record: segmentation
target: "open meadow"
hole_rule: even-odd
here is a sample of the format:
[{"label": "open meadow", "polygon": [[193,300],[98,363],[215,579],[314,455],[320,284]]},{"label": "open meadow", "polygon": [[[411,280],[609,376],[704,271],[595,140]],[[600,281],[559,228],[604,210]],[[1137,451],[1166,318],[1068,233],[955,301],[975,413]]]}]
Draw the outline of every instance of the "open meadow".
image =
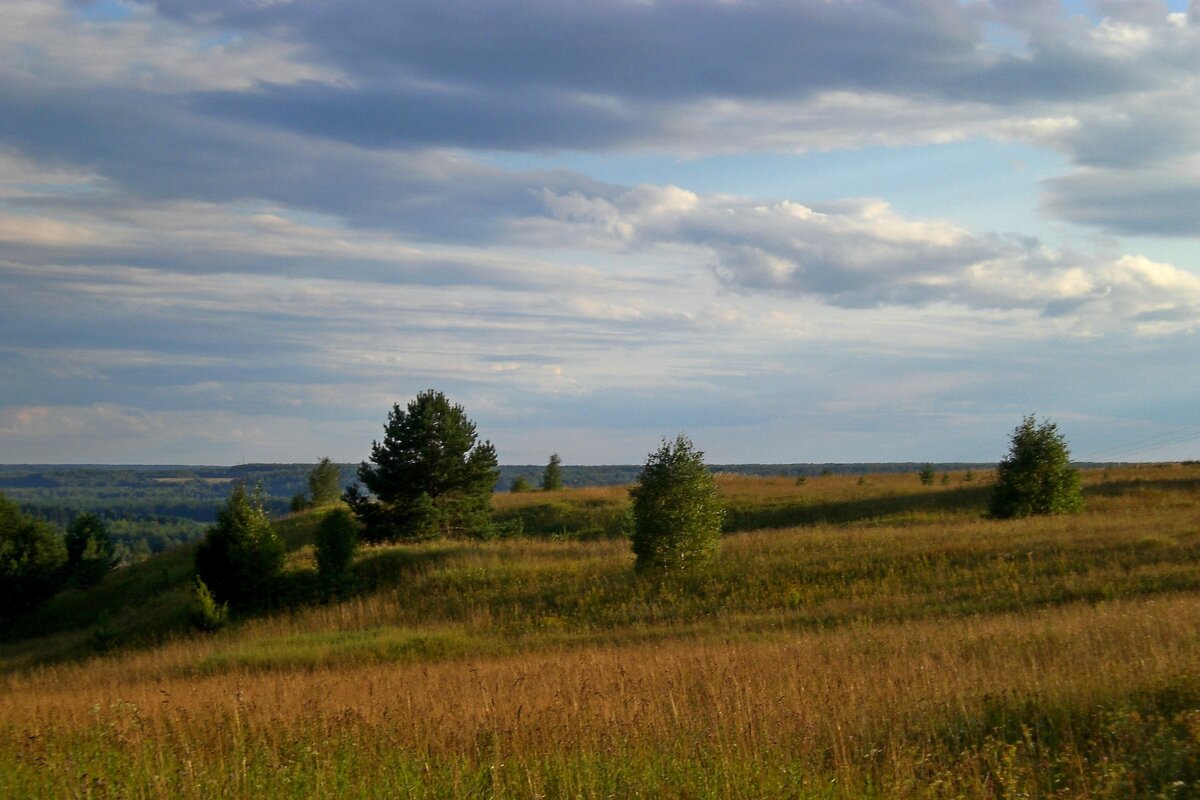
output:
[{"label": "open meadow", "polygon": [[1182,464],[1085,471],[1086,507],[1079,514],[1006,521],[986,519],[989,475],[952,473],[925,487],[914,474],[785,478],[718,477],[728,530],[715,560],[703,569],[661,581],[634,574],[624,487],[496,495],[497,539],[365,547],[351,568],[352,582],[336,597],[323,596],[315,579],[312,538],[320,513],[297,514],[276,523],[290,550],[284,576],[270,609],[209,635],[190,631],[191,548],[176,548],[110,574],[98,587],[62,592],[23,623],[0,648],[0,798],[525,798],[1200,797],[1200,465]]}]

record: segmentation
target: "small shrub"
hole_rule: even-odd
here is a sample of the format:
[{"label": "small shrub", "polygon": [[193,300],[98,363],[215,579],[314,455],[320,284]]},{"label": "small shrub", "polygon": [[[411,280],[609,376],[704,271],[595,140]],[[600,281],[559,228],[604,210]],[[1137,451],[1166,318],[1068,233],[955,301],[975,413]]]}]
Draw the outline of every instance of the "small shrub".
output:
[{"label": "small shrub", "polygon": [[102,611],[98,617],[96,626],[88,639],[88,646],[97,653],[105,653],[113,649],[119,641],[120,635],[113,626],[111,620],[111,615],[106,611]]},{"label": "small shrub", "polygon": [[519,476],[513,480],[510,486],[510,491],[513,493],[524,493],[532,491],[533,487],[526,478],[522,476]]},{"label": "small shrub", "polygon": [[696,450],[689,439],[681,433],[672,444],[664,439],[661,448],[650,455],[631,492],[634,523],[632,546],[637,559],[637,570],[677,570],[701,564],[711,558],[718,546],[724,511],[718,499],[715,481],[704,463],[703,452]]},{"label": "small shrub", "polygon": [[501,522],[495,522],[491,527],[491,539],[519,538],[525,535],[524,525],[523,520],[519,517],[515,517]]},{"label": "small shrub", "polygon": [[359,535],[357,526],[351,514],[343,509],[336,509],[326,514],[317,529],[315,536],[315,552],[319,575],[323,584],[329,586],[337,582],[344,576],[358,545]]},{"label": "small shrub", "polygon": [[198,575],[195,580],[190,617],[192,623],[195,628],[202,631],[210,632],[218,630],[226,625],[228,621],[228,604],[217,602],[202,579]]},{"label": "small shrub", "polygon": [[922,485],[932,485],[934,481],[934,470],[932,464],[925,463],[919,473],[919,480]]}]

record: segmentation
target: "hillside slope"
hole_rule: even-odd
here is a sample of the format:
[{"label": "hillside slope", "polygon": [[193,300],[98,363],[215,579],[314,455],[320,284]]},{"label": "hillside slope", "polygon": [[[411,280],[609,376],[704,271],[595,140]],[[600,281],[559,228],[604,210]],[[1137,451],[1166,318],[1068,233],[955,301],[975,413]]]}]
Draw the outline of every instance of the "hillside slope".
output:
[{"label": "hillside slope", "polygon": [[[914,475],[788,479],[721,478],[733,529],[710,568],[663,582],[636,578],[627,542],[596,522],[623,518],[625,494],[616,488],[497,497],[497,516],[525,520],[527,535],[492,541],[444,541],[365,548],[352,566],[356,588],[340,598],[321,598],[312,573],[311,536],[318,514],[297,515],[277,523],[291,551],[277,604],[214,635],[193,634],[185,625],[190,553],[182,548],[113,575],[93,590],[63,594],[36,617],[40,636],[5,643],[0,659],[0,795],[81,797],[90,781],[103,780],[109,796],[301,797],[370,796],[636,796],[715,797],[1010,796],[1111,797],[1194,796],[1200,782],[1200,469],[1176,466],[1088,473],[1086,512],[1074,516],[999,522],[982,517],[987,491],[953,473],[945,485],[920,486]],[[51,754],[69,769],[41,770]]]}]

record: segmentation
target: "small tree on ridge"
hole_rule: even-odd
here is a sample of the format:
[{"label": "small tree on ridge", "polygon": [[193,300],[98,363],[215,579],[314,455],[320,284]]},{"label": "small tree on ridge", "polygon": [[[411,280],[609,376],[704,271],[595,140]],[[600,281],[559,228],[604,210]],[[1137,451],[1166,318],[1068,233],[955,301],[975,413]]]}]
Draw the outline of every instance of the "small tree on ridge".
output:
[{"label": "small tree on ridge", "polygon": [[543,491],[553,491],[562,489],[563,483],[561,464],[561,459],[556,452],[550,456],[547,466],[544,470],[541,487]]},{"label": "small tree on ridge", "polygon": [[335,503],[340,499],[342,491],[341,486],[341,471],[338,465],[334,463],[327,457],[322,457],[318,463],[307,477],[308,494],[311,500],[311,505],[317,507],[328,505]]}]

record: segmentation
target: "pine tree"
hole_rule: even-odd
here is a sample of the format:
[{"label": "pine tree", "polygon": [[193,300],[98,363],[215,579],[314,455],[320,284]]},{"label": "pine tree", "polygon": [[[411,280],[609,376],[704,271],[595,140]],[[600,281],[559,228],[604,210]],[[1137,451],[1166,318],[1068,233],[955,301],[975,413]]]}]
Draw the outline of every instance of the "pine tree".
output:
[{"label": "pine tree", "polygon": [[345,492],[346,501],[365,526],[364,537],[370,540],[412,540],[438,536],[485,535],[490,527],[491,496],[499,476],[495,450],[490,442],[477,443],[476,427],[460,405],[453,404],[440,392],[429,390],[421,393],[403,409],[394,404],[387,421],[384,440],[372,444],[371,462],[362,462],[357,474],[367,493],[355,485]]}]

